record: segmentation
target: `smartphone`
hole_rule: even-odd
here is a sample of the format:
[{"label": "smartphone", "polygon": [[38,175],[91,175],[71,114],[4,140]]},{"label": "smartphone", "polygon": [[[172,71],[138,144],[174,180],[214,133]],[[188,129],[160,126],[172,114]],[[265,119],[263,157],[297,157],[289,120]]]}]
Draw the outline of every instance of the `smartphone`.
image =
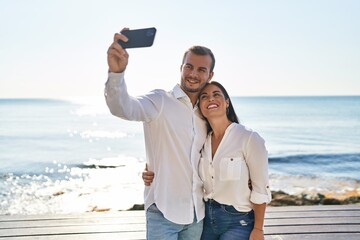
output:
[{"label": "smartphone", "polygon": [[120,33],[124,35],[128,38],[128,42],[124,42],[118,39],[118,43],[125,49],[126,48],[135,48],[148,47],[152,46],[155,38],[156,32],[156,28],[152,27],[153,28],[148,28],[129,30],[123,31]]}]

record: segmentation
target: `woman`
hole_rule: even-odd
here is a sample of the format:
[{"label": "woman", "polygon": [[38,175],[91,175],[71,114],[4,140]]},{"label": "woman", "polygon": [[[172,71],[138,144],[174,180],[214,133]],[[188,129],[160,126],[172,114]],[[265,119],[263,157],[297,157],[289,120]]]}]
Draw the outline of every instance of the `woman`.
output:
[{"label": "woman", "polygon": [[[220,83],[212,81],[202,90],[199,96],[199,106],[202,113],[208,124],[208,136],[202,150],[202,156],[199,163],[199,175],[204,184],[205,216],[202,237],[203,240],[222,239],[232,240],[233,239],[248,239],[252,240],[263,239],[263,227],[266,204],[271,201],[271,194],[268,183],[268,165],[267,152],[264,144],[264,140],[255,132],[248,129],[239,123],[230,99],[228,93]],[[252,190],[248,186],[248,180],[251,179]]]},{"label": "woman", "polygon": [[[260,240],[264,239],[263,229],[266,204],[271,201],[271,193],[269,189],[267,151],[264,144],[264,140],[255,132],[243,126],[239,122],[228,94],[224,87],[218,82],[212,81],[204,87],[199,96],[199,107],[207,123],[208,135],[201,152],[201,156],[198,169],[200,177],[204,184],[205,215],[202,240],[224,239],[229,240],[241,239]],[[142,173],[145,185],[150,185],[155,174],[146,170]],[[247,184],[251,178],[251,187]]]}]

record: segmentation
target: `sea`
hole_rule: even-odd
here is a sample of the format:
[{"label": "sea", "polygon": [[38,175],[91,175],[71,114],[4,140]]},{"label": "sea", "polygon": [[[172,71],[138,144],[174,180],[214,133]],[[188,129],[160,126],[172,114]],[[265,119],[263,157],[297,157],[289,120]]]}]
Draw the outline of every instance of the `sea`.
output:
[{"label": "sea", "polygon": [[[125,121],[111,115],[103,98],[83,98],[81,99],[0,99],[0,215],[29,214],[51,214],[74,213],[94,211],[116,211],[129,209],[135,204],[142,204],[144,186],[140,175],[145,167],[145,150],[142,123]],[[232,97],[233,104],[241,123],[257,132],[265,139],[269,157],[270,188],[274,191],[281,190],[290,194],[320,194],[341,198],[360,193],[360,96],[327,96],[301,97]]]}]

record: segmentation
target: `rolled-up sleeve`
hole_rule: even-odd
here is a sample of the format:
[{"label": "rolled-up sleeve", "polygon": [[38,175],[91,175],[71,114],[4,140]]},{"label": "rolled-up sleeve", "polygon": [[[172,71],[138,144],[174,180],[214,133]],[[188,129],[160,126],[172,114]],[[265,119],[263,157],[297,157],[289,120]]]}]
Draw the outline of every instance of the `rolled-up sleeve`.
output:
[{"label": "rolled-up sleeve", "polygon": [[258,134],[256,132],[252,132],[249,139],[246,149],[246,155],[247,163],[249,168],[251,183],[252,185],[252,189],[250,197],[250,201],[255,204],[259,204],[268,203],[271,201],[271,193],[269,185],[268,164],[268,154],[265,146],[265,142],[263,138]]}]

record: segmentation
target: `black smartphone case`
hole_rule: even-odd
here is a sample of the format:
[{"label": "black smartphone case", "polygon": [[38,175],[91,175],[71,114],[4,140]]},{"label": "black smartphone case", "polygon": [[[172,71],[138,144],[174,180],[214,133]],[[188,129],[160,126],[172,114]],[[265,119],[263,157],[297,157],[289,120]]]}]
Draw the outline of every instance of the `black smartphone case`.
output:
[{"label": "black smartphone case", "polygon": [[128,38],[128,42],[124,42],[120,40],[118,42],[124,49],[129,48],[135,48],[148,47],[152,46],[155,38],[156,32],[156,28],[146,28],[142,29],[137,29],[120,32]]}]

